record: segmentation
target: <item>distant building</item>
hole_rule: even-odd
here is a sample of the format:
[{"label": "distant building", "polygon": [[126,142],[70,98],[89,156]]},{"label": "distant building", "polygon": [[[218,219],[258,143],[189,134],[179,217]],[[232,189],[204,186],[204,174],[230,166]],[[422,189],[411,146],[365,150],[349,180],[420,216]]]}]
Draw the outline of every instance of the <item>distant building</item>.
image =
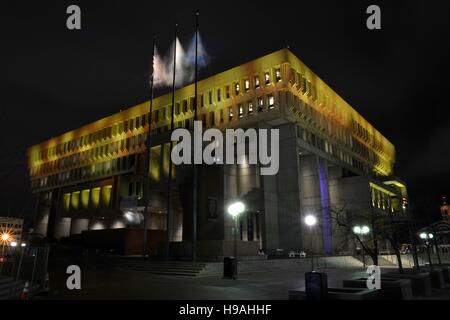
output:
[{"label": "distant building", "polygon": [[23,221],[25,221],[21,218],[3,217],[0,216],[0,234],[7,233],[11,235],[13,240],[19,240],[22,238],[23,226]]},{"label": "distant building", "polygon": [[[279,249],[312,251],[327,254],[335,254],[354,248],[352,237],[338,227],[331,217],[333,208],[345,208],[348,215],[360,210],[401,215],[407,206],[406,185],[394,177],[395,147],[388,140],[305,65],[289,49],[283,49],[198,82],[198,112],[204,128],[276,128],[280,130],[280,169],[276,176],[261,176],[259,165],[199,165],[198,255],[217,257],[232,254],[233,221],[224,208],[230,199],[238,197],[246,203],[247,210],[239,223],[239,249],[242,255],[256,255],[259,249],[269,254]],[[28,148],[28,158],[32,189],[38,201],[36,231],[57,238],[95,233],[96,240],[109,238],[108,229],[132,230],[142,224],[145,141],[149,126],[148,101]],[[167,229],[166,195],[169,166],[169,150],[171,107],[171,93],[154,99],[150,177],[151,195],[149,201],[150,240],[161,242]],[[192,166],[175,166],[172,186],[170,235],[175,254],[188,255],[192,235]],[[193,128],[194,88],[192,84],[175,91],[175,127]],[[310,233],[302,220],[308,214],[316,215],[320,223]],[[137,237],[138,233],[129,231],[130,237]]]}]

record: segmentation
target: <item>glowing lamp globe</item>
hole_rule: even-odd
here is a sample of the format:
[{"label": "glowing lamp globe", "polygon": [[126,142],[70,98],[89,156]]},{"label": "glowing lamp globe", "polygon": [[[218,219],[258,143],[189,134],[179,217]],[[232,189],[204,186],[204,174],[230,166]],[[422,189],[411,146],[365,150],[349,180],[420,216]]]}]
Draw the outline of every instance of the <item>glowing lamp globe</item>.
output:
[{"label": "glowing lamp globe", "polygon": [[240,214],[245,211],[245,205],[241,202],[236,202],[229,205],[227,210],[230,215],[234,218],[238,216]]},{"label": "glowing lamp globe", "polygon": [[317,222],[317,218],[315,216],[311,215],[307,215],[304,220],[306,225],[310,226],[314,226]]},{"label": "glowing lamp globe", "polygon": [[361,229],[361,233],[364,234],[366,234],[370,232],[370,230],[368,226],[363,226]]}]

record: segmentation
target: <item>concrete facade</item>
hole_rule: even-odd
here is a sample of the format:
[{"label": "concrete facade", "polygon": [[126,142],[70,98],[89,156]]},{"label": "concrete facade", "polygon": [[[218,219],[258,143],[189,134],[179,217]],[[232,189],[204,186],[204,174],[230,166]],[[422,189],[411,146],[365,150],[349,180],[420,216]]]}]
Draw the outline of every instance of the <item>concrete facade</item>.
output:
[{"label": "concrete facade", "polygon": [[[225,211],[231,200],[239,199],[245,202],[247,211],[240,217],[237,230],[240,249],[248,255],[295,250],[331,255],[354,249],[354,244],[346,231],[341,229],[333,218],[334,212],[345,209],[345,215],[351,216],[360,211],[377,210],[399,212],[406,200],[406,187],[393,176],[395,147],[286,48],[199,82],[199,116],[204,128],[231,129],[279,129],[279,169],[276,175],[261,175],[261,167],[256,164],[198,165],[198,208],[197,227],[198,251],[208,255],[218,252],[230,255],[228,243],[234,239],[234,221]],[[59,238],[79,234],[86,230],[94,230],[143,227],[145,200],[143,196],[145,158],[150,155],[150,188],[148,221],[150,230],[170,231],[170,239],[180,251],[188,254],[193,232],[192,165],[173,166],[173,180],[168,190],[168,172],[171,164],[169,146],[170,136],[171,94],[154,98],[150,124],[147,102],[30,148],[28,154],[32,187],[37,199],[36,229],[47,236]],[[173,109],[176,127],[193,129],[193,84],[177,90]],[[320,222],[310,229],[304,224],[304,217],[313,214]],[[151,151],[147,151],[144,143],[150,127],[152,138]],[[167,212],[168,191],[171,211]]]}]

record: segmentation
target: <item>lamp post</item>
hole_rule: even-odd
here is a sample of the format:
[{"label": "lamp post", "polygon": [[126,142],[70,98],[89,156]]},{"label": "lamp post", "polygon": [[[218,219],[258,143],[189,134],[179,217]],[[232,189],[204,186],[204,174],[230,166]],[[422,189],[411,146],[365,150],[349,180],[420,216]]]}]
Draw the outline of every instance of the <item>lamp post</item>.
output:
[{"label": "lamp post", "polygon": [[[363,242],[364,236],[370,232],[370,228],[368,226],[364,225],[365,226],[356,226],[353,228],[353,232],[361,237],[361,242]],[[362,248],[363,260],[363,265],[364,269],[366,267],[365,258],[365,252],[364,248]]]},{"label": "lamp post", "polygon": [[234,220],[234,247],[235,271],[233,275],[234,275],[233,279],[237,279],[237,264],[238,258],[237,260],[238,254],[237,241],[238,219],[239,215],[243,212],[245,211],[245,207],[244,203],[240,201],[237,201],[230,204],[227,209],[228,213],[231,215]]},{"label": "lamp post", "polygon": [[429,241],[427,240],[432,239],[434,238],[433,234],[424,232],[423,232],[419,234],[420,238],[424,240],[426,245],[427,254],[429,262],[430,267],[432,267],[432,263],[430,251]]},{"label": "lamp post", "polygon": [[313,251],[313,237],[312,230],[313,226],[317,224],[317,218],[313,215],[309,214],[311,215],[307,215],[304,219],[305,224],[309,227],[310,237],[310,241],[311,259],[311,271],[314,271]]}]

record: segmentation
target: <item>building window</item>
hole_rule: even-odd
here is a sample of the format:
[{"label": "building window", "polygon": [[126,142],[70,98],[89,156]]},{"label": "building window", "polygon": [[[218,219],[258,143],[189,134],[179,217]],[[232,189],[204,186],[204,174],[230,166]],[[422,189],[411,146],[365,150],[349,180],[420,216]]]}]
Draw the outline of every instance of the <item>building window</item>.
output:
[{"label": "building window", "polygon": [[255,76],[254,80],[255,82],[255,89],[261,88],[260,87],[260,81],[258,76]]},{"label": "building window", "polygon": [[270,74],[269,72],[265,72],[264,77],[265,85],[269,85],[270,83]]},{"label": "building window", "polygon": [[226,85],[225,90],[226,99],[229,99],[230,97],[230,88],[231,87],[227,86]]},{"label": "building window", "polygon": [[282,80],[281,77],[281,73],[280,69],[276,69],[275,71],[276,81],[279,82]]},{"label": "building window", "polygon": [[202,114],[202,123],[203,127],[206,127],[206,114]]},{"label": "building window", "polygon": [[180,114],[180,103],[177,102],[175,106],[175,114],[178,115]]},{"label": "building window", "polygon": [[250,102],[248,102],[248,114],[252,114],[253,112],[253,104],[250,100]]},{"label": "building window", "polygon": [[238,108],[238,114],[239,118],[242,118],[243,116],[243,109],[242,105],[239,105]]},{"label": "building window", "polygon": [[233,108],[231,107],[230,106],[228,111],[229,115],[229,120],[232,120],[233,116]]},{"label": "building window", "polygon": [[248,92],[250,89],[250,82],[247,78],[244,83],[245,88],[245,92]]},{"label": "building window", "polygon": [[212,91],[209,91],[208,96],[208,104],[211,105],[212,103]]},{"label": "building window", "polygon": [[223,123],[224,119],[224,113],[222,108],[220,111],[220,122]]},{"label": "building window", "polygon": [[214,126],[215,124],[215,116],[214,112],[210,112],[210,122],[211,126]]},{"label": "building window", "polygon": [[190,100],[190,110],[192,110],[192,112],[197,105],[195,103],[195,97],[191,97]]},{"label": "building window", "polygon": [[217,89],[217,101],[220,102],[221,100],[221,90],[219,89]]},{"label": "building window", "polygon": [[241,84],[237,83],[235,85],[235,94],[236,96],[239,95],[240,91],[240,85]]},{"label": "building window", "polygon": [[185,114],[188,110],[188,107],[187,100],[183,100],[182,104],[183,106],[183,111]]},{"label": "building window", "polygon": [[273,109],[274,107],[274,98],[273,94],[269,94],[271,95],[268,95],[268,105],[269,109]]},{"label": "building window", "polygon": [[204,107],[204,96],[202,93],[200,96],[200,106],[203,107]]},{"label": "building window", "polygon": [[258,112],[262,111],[264,106],[264,103],[263,98],[260,97],[256,100],[258,100]]}]

